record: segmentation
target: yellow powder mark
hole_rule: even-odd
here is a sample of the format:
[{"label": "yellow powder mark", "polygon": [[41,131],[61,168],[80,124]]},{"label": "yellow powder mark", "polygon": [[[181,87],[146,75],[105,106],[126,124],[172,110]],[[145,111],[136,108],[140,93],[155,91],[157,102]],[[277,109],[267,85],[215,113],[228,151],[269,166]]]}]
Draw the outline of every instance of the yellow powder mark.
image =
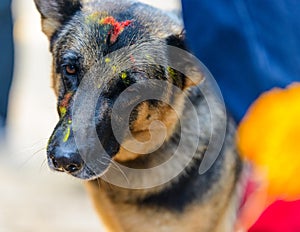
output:
[{"label": "yellow powder mark", "polygon": [[170,76],[173,80],[176,80],[176,73],[174,69],[169,66],[167,69],[168,72]]},{"label": "yellow powder mark", "polygon": [[104,25],[105,19],[106,18],[103,18],[98,20],[98,24],[102,25],[103,23]]},{"label": "yellow powder mark", "polygon": [[98,11],[94,12],[90,14],[86,17],[86,23],[94,23],[103,24],[103,19],[107,17],[108,17],[108,12],[103,11],[105,12],[103,12]]},{"label": "yellow powder mark", "polygon": [[121,75],[121,79],[123,79],[123,80],[127,78],[127,74],[124,72],[122,72]]},{"label": "yellow powder mark", "polygon": [[70,136],[70,132],[71,132],[70,126],[68,126],[65,132],[64,139],[63,137],[63,142],[67,142]]},{"label": "yellow powder mark", "polygon": [[61,117],[64,117],[65,116],[67,111],[66,107],[60,106],[59,109]]},{"label": "yellow powder mark", "polygon": [[110,63],[111,61],[111,59],[109,58],[105,58],[105,63]]},{"label": "yellow powder mark", "polygon": [[154,64],[155,64],[155,61],[153,57],[149,55],[146,55],[146,59],[147,59],[149,63]]},{"label": "yellow powder mark", "polygon": [[114,74],[117,73],[117,66],[115,65],[113,65],[112,68]]},{"label": "yellow powder mark", "polygon": [[95,22],[100,18],[101,14],[100,12],[93,12],[93,13],[87,16],[86,18],[86,22],[89,23]]}]

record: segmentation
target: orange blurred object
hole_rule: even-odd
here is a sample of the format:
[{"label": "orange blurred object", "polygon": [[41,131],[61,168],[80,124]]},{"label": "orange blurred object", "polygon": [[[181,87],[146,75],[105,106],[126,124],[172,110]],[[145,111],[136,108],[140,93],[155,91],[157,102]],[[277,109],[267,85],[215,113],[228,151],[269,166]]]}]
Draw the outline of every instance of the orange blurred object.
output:
[{"label": "orange blurred object", "polygon": [[300,182],[298,178],[300,167],[300,83],[295,83],[284,89],[275,88],[261,95],[255,103],[250,108],[241,123],[238,129],[238,137],[237,141],[239,150],[243,157],[251,162],[255,168],[255,172],[261,173],[265,177],[268,184],[267,191],[270,198],[279,198],[287,200],[294,200],[300,198]]}]

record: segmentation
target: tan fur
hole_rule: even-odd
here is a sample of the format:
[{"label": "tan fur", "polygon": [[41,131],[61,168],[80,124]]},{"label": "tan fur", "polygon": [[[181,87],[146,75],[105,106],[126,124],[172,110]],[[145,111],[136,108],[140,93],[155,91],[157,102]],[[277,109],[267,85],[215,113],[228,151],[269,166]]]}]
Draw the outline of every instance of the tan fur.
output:
[{"label": "tan fur", "polygon": [[[57,74],[56,75],[53,69],[52,71],[52,79],[51,77],[52,83],[51,82],[52,86],[52,87],[56,96],[57,97],[58,97],[59,87],[60,80],[61,76]],[[53,60],[52,70],[53,68],[54,70],[55,65]]]},{"label": "tan fur", "polygon": [[[164,103],[159,106],[160,107],[151,108],[147,102],[142,102],[138,109],[138,116],[131,129],[131,132],[133,136],[137,141],[144,142],[151,140],[150,146],[142,146],[143,154],[147,154],[153,149],[156,144],[161,144],[162,141],[156,141],[160,138],[156,136],[151,137],[151,134],[149,130],[150,125],[153,121],[157,121],[161,122],[165,127],[154,129],[153,133],[164,133],[157,130],[160,129],[166,130],[166,140],[168,140],[175,130],[176,124],[178,120],[178,115],[181,115],[184,107],[184,98],[181,96],[176,97],[176,103],[172,105],[175,109]],[[117,161],[123,162],[135,159],[141,155],[129,151],[123,147],[121,147],[119,152],[113,159]],[[131,143],[135,143],[135,141],[125,141],[123,145],[124,146]]]},{"label": "tan fur", "polygon": [[[194,204],[186,208],[183,213],[174,212],[167,210],[157,209],[153,207],[141,207],[137,204],[114,202],[108,197],[107,192],[100,187],[90,185],[88,189],[89,189],[97,211],[101,219],[107,227],[109,232],[118,232],[122,231],[135,232],[151,232],[155,231],[166,232],[182,232],[184,227],[184,232],[195,232],[199,231],[220,232],[231,232],[232,225],[234,217],[235,205],[231,206],[227,211],[227,204],[223,205],[218,205],[219,202],[228,202],[228,190],[226,194],[219,195],[213,199],[209,199],[209,204]],[[213,221],[207,221],[207,218],[213,218],[211,217],[220,218],[219,220]],[[122,225],[122,229],[119,229],[120,225]],[[217,213],[217,215],[211,215]],[[211,228],[216,226],[216,228]]]},{"label": "tan fur", "polygon": [[[155,231],[164,232],[196,232],[200,231],[211,232],[231,232],[232,226],[235,220],[235,214],[238,203],[238,198],[232,196],[236,189],[233,185],[227,183],[234,183],[235,177],[233,170],[236,168],[231,165],[227,165],[222,173],[223,178],[223,182],[213,187],[210,191],[208,198],[198,203],[196,202],[186,207],[183,212],[177,212],[169,209],[157,208],[150,205],[145,205],[141,206],[135,202],[138,198],[143,198],[147,195],[147,191],[151,192],[158,191],[162,188],[164,188],[168,185],[158,187],[156,190],[128,190],[117,187],[107,183],[100,179],[87,183],[88,190],[92,197],[97,211],[101,219],[107,227],[107,232],[117,232],[121,231],[130,232],[151,232]],[[227,164],[233,163],[228,157]]]},{"label": "tan fur", "polygon": [[42,22],[42,30],[47,36],[49,40],[51,37],[60,25],[60,23],[51,19],[43,19]]},{"label": "tan fur", "polygon": [[116,210],[113,204],[112,204],[104,191],[96,191],[97,189],[93,186],[87,182],[86,186],[94,202],[94,205],[96,209],[99,214],[100,218],[109,231],[113,231],[124,232],[120,224],[119,218],[117,216]]}]

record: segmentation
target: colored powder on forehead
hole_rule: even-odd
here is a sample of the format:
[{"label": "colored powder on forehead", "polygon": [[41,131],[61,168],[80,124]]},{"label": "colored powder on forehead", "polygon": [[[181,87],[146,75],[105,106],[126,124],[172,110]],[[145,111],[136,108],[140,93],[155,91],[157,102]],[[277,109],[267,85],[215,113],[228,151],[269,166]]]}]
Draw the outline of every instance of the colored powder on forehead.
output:
[{"label": "colored powder on forehead", "polygon": [[115,43],[119,36],[124,30],[127,27],[132,23],[132,20],[127,20],[122,22],[118,22],[114,17],[110,16],[105,18],[104,18],[100,20],[99,24],[106,25],[110,25],[112,26],[112,30],[109,32],[110,38],[110,43],[113,44]]},{"label": "colored powder on forehead", "polygon": [[111,61],[111,59],[109,58],[105,58],[105,63],[110,63]]},{"label": "colored powder on forehead", "polygon": [[108,13],[107,12],[103,12],[98,11],[94,12],[86,16],[86,21],[87,25],[89,23],[99,23],[100,19],[108,16]]},{"label": "colored powder on forehead", "polygon": [[87,23],[96,22],[100,17],[101,13],[99,12],[93,12],[93,13],[89,15],[86,17],[86,21]]},{"label": "colored powder on forehead", "polygon": [[155,64],[156,63],[155,60],[151,55],[148,54],[145,56],[147,60],[149,63],[150,64]]},{"label": "colored powder on forehead", "polygon": [[115,65],[113,65],[112,68],[113,73],[116,74],[117,72],[117,66]]},{"label": "colored powder on forehead", "polygon": [[134,56],[132,55],[130,55],[130,60],[133,64],[134,63],[136,62]]}]

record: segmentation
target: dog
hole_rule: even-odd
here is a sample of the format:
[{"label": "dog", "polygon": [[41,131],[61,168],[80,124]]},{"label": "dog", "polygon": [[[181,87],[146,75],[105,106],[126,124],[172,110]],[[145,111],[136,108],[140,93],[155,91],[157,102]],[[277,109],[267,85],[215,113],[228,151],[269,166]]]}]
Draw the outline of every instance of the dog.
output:
[{"label": "dog", "polygon": [[[161,231],[207,232],[230,232],[234,230],[234,222],[240,202],[239,188],[243,164],[236,150],[234,140],[235,126],[231,119],[222,113],[221,106],[217,103],[215,90],[206,81],[202,70],[180,55],[172,58],[167,50],[171,48],[187,51],[183,27],[180,20],[170,14],[141,3],[133,1],[91,0],[35,0],[36,6],[41,15],[43,31],[50,41],[50,50],[53,56],[52,83],[58,101],[57,105],[59,121],[50,138],[47,148],[48,163],[51,169],[69,174],[77,178],[85,180],[86,186],[92,198],[100,218],[108,231],[117,232]],[[214,162],[206,172],[199,174],[199,170],[209,146],[218,146],[216,141],[209,142],[212,137],[222,133],[222,121],[226,122],[224,140]],[[88,97],[95,93],[97,97],[94,103],[92,114],[88,113],[90,105]],[[143,99],[142,94],[148,90],[156,95],[152,98]],[[211,110],[209,102],[213,102],[214,116],[210,116]],[[97,141],[101,143],[102,150],[95,149]],[[184,122],[185,127],[180,129],[180,122]],[[94,127],[89,125],[88,120],[93,121]],[[132,112],[122,114],[130,108]],[[128,123],[128,131],[123,125]],[[114,112],[120,110],[115,118]],[[181,72],[174,68],[178,65]],[[119,138],[114,135],[116,130]],[[167,66],[171,62],[174,66]],[[83,82],[88,83],[85,88]]]}]

